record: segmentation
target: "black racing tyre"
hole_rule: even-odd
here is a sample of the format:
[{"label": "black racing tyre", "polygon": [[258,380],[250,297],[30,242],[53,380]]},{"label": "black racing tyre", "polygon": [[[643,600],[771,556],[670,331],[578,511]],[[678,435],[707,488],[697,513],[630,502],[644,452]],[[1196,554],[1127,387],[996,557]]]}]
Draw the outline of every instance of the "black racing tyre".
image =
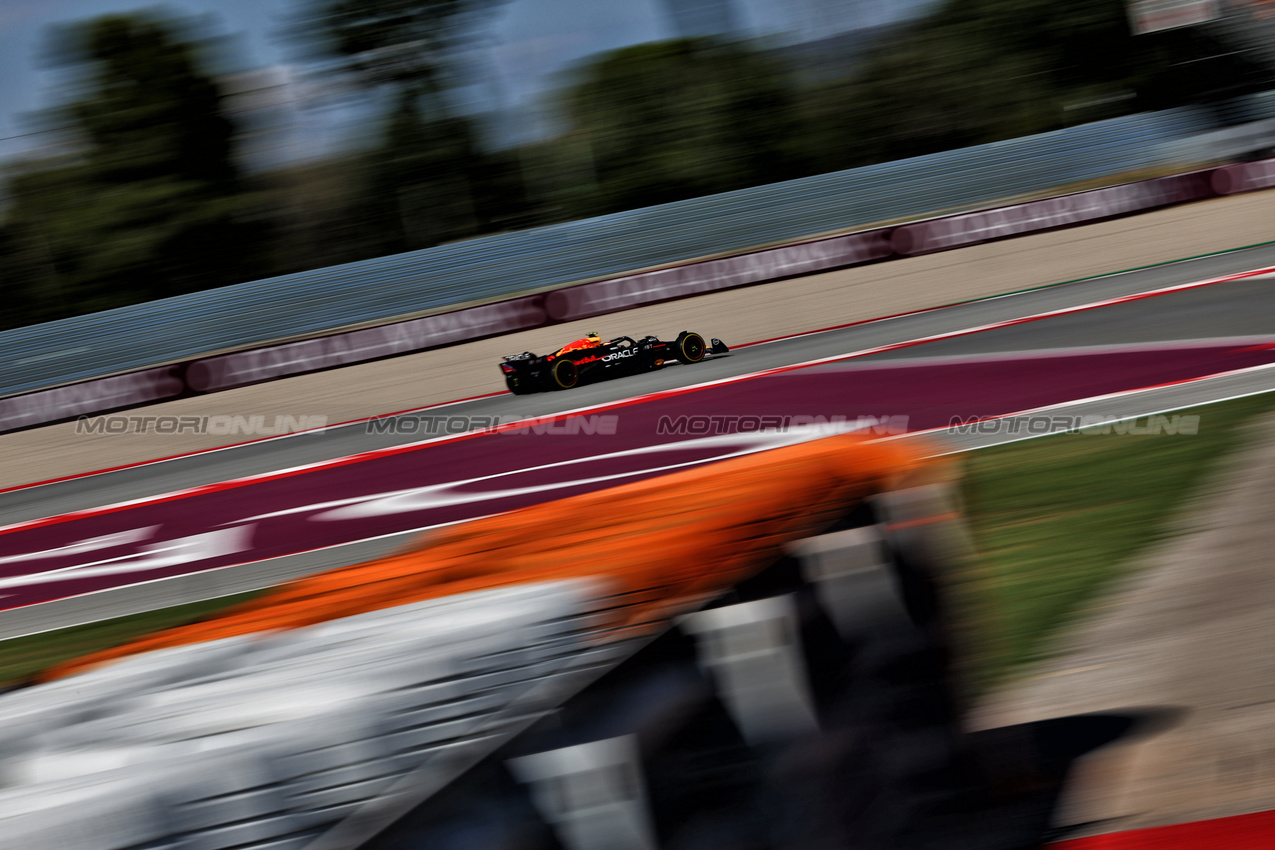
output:
[{"label": "black racing tyre", "polygon": [[505,382],[510,392],[518,395],[529,394],[535,392],[535,388],[530,381],[525,378],[521,378],[514,376],[506,377]]},{"label": "black racing tyre", "polygon": [[694,363],[699,362],[704,358],[707,348],[702,337],[696,333],[684,332],[678,336],[675,345],[675,357],[683,363]]},{"label": "black racing tyre", "polygon": [[549,383],[552,389],[571,389],[578,383],[579,377],[575,362],[566,358],[556,360],[550,370]]}]

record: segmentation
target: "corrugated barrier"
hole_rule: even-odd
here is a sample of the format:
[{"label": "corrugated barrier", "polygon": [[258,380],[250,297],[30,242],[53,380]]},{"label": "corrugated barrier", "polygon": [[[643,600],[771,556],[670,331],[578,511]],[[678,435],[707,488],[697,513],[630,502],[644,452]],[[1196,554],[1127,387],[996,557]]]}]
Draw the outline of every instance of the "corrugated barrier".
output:
[{"label": "corrugated barrier", "polygon": [[187,393],[204,393],[613,312],[638,306],[818,272],[963,247],[988,241],[1083,224],[1228,194],[1265,188],[1275,182],[1275,159],[1179,174],[991,209],[798,243],[582,284],[462,310],[284,344],[251,349],[189,361],[185,365],[86,382],[0,399],[0,433],[88,414],[142,404]]}]

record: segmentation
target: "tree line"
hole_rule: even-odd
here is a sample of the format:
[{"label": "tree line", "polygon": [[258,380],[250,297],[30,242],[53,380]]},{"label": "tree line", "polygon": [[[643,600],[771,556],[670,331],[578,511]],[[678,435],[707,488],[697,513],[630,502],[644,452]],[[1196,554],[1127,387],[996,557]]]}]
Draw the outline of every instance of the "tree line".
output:
[{"label": "tree line", "polygon": [[851,51],[825,45],[841,61],[815,66],[799,51],[756,42],[692,39],[636,45],[596,56],[573,69],[552,101],[559,129],[550,138],[495,150],[475,119],[449,105],[469,34],[500,7],[498,0],[311,0],[288,34],[324,72],[388,105],[371,146],[325,159],[249,172],[238,149],[243,135],[198,35],[179,22],[147,12],[107,16],[58,28],[49,38],[48,59],[77,82],[73,94],[43,117],[58,144],[6,169],[0,244],[3,328],[40,322],[256,279],[410,250],[494,232],[598,215],[1034,133],[1138,111],[1217,101],[1270,86],[1270,68],[1200,26],[1135,37],[1130,34],[1123,0],[946,0],[921,19],[856,35]]}]

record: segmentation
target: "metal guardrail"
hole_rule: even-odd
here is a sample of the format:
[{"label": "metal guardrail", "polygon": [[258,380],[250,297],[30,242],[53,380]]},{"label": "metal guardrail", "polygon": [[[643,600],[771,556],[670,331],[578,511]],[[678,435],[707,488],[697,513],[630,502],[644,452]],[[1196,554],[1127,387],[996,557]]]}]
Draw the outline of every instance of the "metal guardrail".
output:
[{"label": "metal guardrail", "polygon": [[1182,138],[1165,144],[1161,149],[1163,154],[1176,159],[1193,162],[1227,162],[1258,154],[1270,155],[1275,152],[1275,117],[1257,121],[1252,121]]},{"label": "metal guardrail", "polygon": [[1167,143],[1212,129],[1211,118],[1203,111],[1186,108],[1119,118],[1032,136],[594,218],[475,239],[419,251],[215,289],[0,333],[0,397],[220,351],[309,335],[548,288],[894,220],[914,218],[1157,166],[1178,165],[1165,152]]}]

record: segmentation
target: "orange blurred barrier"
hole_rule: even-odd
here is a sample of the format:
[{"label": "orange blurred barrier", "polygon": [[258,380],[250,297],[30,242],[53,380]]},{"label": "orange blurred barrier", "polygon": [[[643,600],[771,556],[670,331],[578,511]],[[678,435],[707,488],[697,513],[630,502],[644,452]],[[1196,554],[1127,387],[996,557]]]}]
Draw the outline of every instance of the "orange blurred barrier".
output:
[{"label": "orange blurred barrier", "polygon": [[295,628],[398,605],[509,584],[582,577],[604,578],[615,595],[655,589],[648,602],[628,607],[612,627],[627,630],[681,611],[706,595],[717,593],[780,558],[787,542],[819,533],[835,523],[853,504],[874,493],[904,485],[906,478],[945,476],[946,465],[893,442],[872,441],[856,435],[840,435],[768,451],[626,485],[546,503],[428,533],[406,551],[388,557],[301,578],[204,621],[163,631],[124,645],[66,662],[45,672],[40,679],[49,680],[136,653],[238,635]]}]

